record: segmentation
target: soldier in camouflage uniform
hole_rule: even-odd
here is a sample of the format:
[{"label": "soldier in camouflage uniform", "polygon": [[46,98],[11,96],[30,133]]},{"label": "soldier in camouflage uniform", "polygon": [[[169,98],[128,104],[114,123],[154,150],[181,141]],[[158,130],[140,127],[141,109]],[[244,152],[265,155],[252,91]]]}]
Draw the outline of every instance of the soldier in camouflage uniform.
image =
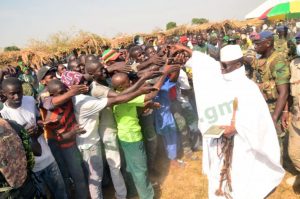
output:
[{"label": "soldier in camouflage uniform", "polygon": [[282,53],[275,51],[274,46],[274,38],[272,32],[266,31],[262,32],[254,39],[255,49],[258,55],[254,60],[253,58],[252,66],[254,71],[252,76],[252,80],[256,82],[268,104],[269,109],[272,114],[273,121],[276,123],[279,119],[286,104],[289,92],[289,88],[290,72],[288,65],[284,56]]},{"label": "soldier in camouflage uniform", "polygon": [[275,50],[279,52],[284,53],[286,56],[288,53],[287,38],[288,28],[285,26],[279,26],[275,29],[277,30],[277,34],[274,38],[275,43],[274,46]]},{"label": "soldier in camouflage uniform", "polygon": [[259,34],[253,39],[256,53],[257,53],[256,58],[254,58],[251,64],[253,69],[252,80],[257,83],[268,105],[272,118],[277,130],[278,135],[281,139],[280,140],[281,145],[283,146],[283,138],[285,134],[283,129],[287,127],[288,112],[287,101],[289,93],[289,88],[290,72],[289,67],[284,55],[274,49],[274,37],[272,32],[264,31]]},{"label": "soldier in camouflage uniform", "polygon": [[[290,158],[293,163],[295,168],[300,172],[300,33],[296,35],[297,51],[297,57],[293,60],[292,61],[290,65],[291,74],[290,85],[291,91],[291,95],[293,99],[293,103],[291,109],[290,116],[290,121],[288,129],[289,131],[289,139],[288,150]],[[287,179],[287,183],[292,186],[293,185],[300,184],[300,175]]]}]

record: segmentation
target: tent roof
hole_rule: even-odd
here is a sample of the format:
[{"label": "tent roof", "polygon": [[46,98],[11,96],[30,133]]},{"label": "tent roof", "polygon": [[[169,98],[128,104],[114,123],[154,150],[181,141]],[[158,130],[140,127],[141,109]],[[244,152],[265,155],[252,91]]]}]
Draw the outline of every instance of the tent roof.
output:
[{"label": "tent roof", "polygon": [[261,15],[269,9],[273,7],[278,4],[288,2],[288,0],[268,0],[266,1],[255,9],[246,15],[245,18],[248,19],[260,17]]}]

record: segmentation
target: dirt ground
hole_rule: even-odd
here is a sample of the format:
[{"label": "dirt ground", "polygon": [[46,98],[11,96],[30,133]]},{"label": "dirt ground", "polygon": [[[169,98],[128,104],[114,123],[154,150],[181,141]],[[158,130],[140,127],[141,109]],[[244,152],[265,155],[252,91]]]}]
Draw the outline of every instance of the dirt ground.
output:
[{"label": "dirt ground", "polygon": [[[158,185],[154,186],[157,199],[204,199],[208,198],[207,192],[208,188],[207,182],[207,178],[201,174],[202,160],[202,152],[198,152],[194,153],[188,153],[182,158],[184,162],[184,167],[178,167],[170,166],[167,160],[162,153],[158,161],[157,169],[162,174],[157,177],[150,176],[153,183],[154,181],[158,183]],[[300,199],[300,187],[291,187],[286,184],[285,180],[293,175],[289,172],[287,172],[284,179],[280,185],[273,194],[268,197],[268,199]],[[109,199],[114,198],[114,191],[111,185],[110,187],[104,189],[104,198]],[[287,168],[289,170],[293,171],[291,168]],[[139,199],[137,197],[133,199]]]},{"label": "dirt ground", "polygon": [[[171,165],[166,157],[165,150],[164,151],[162,140],[158,139],[158,150],[155,168],[159,171],[160,175],[155,177],[150,175],[150,179],[152,183],[155,191],[155,199],[208,199],[208,182],[206,176],[202,175],[202,152],[191,152],[190,147],[189,139],[184,119],[178,114],[174,114],[175,118],[180,132],[181,132],[181,147],[183,150],[179,154],[184,163],[182,167],[178,167]],[[284,166],[286,170],[286,174],[280,185],[277,188],[267,199],[300,199],[300,186],[296,187],[290,186],[285,183],[286,179],[296,174],[297,173],[292,164],[288,157],[284,157],[285,161]],[[113,186],[110,186],[104,190],[104,199],[114,199],[114,191]],[[137,197],[129,199],[139,199]]]},{"label": "dirt ground", "polygon": [[[161,185],[161,192],[160,199],[204,199],[208,198],[207,192],[208,188],[207,182],[207,178],[201,174],[201,165],[202,153],[198,152],[189,157],[187,156],[183,158],[187,165],[183,168],[175,168],[171,169]],[[291,187],[286,184],[285,181],[288,177],[292,176],[292,174],[287,172],[286,176],[280,185],[276,190],[268,199],[300,199],[300,187]]]}]

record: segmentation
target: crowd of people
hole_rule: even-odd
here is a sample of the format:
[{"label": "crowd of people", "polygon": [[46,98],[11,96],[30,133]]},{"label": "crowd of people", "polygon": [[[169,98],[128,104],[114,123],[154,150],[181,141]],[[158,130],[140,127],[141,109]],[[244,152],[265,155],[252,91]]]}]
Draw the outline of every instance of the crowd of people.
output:
[{"label": "crowd of people", "polygon": [[[137,195],[142,199],[151,199],[155,197],[154,183],[148,176],[161,175],[157,162],[157,157],[165,154],[157,154],[158,146],[162,145],[171,167],[184,167],[184,162],[180,159],[185,152],[203,150],[203,172],[207,174],[209,182],[209,198],[264,198],[276,188],[284,176],[284,165],[290,160],[300,173],[300,32],[297,34],[297,24],[280,24],[264,25],[260,27],[248,27],[236,29],[203,31],[179,36],[167,36],[163,33],[146,41],[140,36],[134,37],[132,44],[116,49],[101,47],[101,53],[88,54],[74,50],[73,54],[48,62],[38,70],[20,60],[17,66],[6,66],[0,70],[1,91],[0,148],[0,198],[53,198],[57,199],[70,198],[103,198],[102,183],[107,179],[111,179],[117,199],[131,198]],[[215,124],[225,131],[220,138],[205,137],[205,133]],[[295,176],[286,182],[291,185],[300,185],[300,176]],[[182,122],[186,127],[188,134],[183,134]]]}]

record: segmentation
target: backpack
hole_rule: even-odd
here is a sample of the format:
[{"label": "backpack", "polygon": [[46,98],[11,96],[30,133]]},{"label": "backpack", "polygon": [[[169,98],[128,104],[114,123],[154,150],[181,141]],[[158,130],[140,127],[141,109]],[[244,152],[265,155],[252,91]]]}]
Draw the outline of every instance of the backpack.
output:
[{"label": "backpack", "polygon": [[24,183],[27,177],[27,160],[25,151],[23,145],[22,141],[18,134],[11,126],[6,120],[0,119],[0,172],[3,176],[11,188],[17,188],[21,187]]}]

